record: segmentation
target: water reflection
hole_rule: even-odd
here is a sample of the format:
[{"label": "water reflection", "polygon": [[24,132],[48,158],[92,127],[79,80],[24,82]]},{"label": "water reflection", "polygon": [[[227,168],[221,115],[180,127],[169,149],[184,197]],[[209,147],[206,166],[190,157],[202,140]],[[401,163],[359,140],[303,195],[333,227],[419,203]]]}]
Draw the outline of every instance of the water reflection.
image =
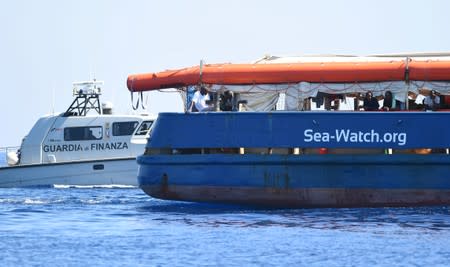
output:
[{"label": "water reflection", "polygon": [[352,231],[397,230],[420,229],[428,231],[450,230],[450,207],[391,208],[379,208],[311,209],[269,209],[230,205],[162,201],[153,199],[150,203],[137,208],[140,213],[151,217],[155,220],[167,223],[178,223],[199,226],[217,226],[265,227],[298,227],[316,229],[323,229]]}]

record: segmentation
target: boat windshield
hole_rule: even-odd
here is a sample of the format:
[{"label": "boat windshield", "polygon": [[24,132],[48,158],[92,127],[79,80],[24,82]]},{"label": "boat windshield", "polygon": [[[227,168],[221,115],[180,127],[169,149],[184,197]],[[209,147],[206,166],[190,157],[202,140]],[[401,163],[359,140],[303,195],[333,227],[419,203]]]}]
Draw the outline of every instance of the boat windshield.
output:
[{"label": "boat windshield", "polygon": [[144,121],[140,126],[136,132],[136,135],[146,135],[148,132],[152,124],[152,121]]}]

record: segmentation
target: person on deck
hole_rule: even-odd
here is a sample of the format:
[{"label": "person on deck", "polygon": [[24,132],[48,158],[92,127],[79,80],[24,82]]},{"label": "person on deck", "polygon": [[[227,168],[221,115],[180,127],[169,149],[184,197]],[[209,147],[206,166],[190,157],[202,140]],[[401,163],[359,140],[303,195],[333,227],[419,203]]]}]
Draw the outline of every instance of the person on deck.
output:
[{"label": "person on deck", "polygon": [[212,105],[207,104],[207,101],[211,100],[209,94],[207,90],[203,85],[200,89],[195,92],[192,101],[191,106],[189,110],[191,110],[191,112],[195,112],[197,111],[201,112],[208,111],[212,111],[215,107]]},{"label": "person on deck", "polygon": [[396,108],[396,101],[393,97],[393,95],[391,91],[386,91],[384,97],[383,101],[383,105],[381,109],[381,110],[388,111],[392,110]]},{"label": "person on deck", "polygon": [[375,111],[379,109],[379,104],[377,99],[373,97],[373,95],[371,91],[368,91],[366,94],[365,99],[364,97],[363,107],[365,111]]},{"label": "person on deck", "polygon": [[425,110],[436,110],[439,108],[440,104],[440,99],[439,97],[434,90],[431,90],[429,94],[424,100]]}]

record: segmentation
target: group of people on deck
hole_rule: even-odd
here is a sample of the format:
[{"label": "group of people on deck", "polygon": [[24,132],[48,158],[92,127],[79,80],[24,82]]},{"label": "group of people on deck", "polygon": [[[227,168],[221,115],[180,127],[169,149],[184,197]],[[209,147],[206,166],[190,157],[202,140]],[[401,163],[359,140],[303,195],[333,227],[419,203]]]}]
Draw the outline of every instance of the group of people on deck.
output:
[{"label": "group of people on deck", "polygon": [[[399,108],[396,104],[396,101],[391,91],[386,91],[384,97],[383,101],[383,105],[380,109],[379,101],[373,95],[371,91],[368,91],[365,96],[362,108],[366,111],[373,111],[382,110],[386,111],[398,109]],[[429,95],[424,99],[423,104],[425,110],[438,110],[440,103],[440,99],[434,90],[430,90]]]},{"label": "group of people on deck", "polygon": [[[377,98],[373,97],[372,91],[368,91],[366,94],[364,99],[362,108],[366,111],[376,111],[380,110],[380,107],[379,103]],[[393,97],[393,95],[391,91],[386,91],[384,97],[383,101],[383,105],[381,108],[381,110],[388,111],[397,109],[396,101]]]},{"label": "group of people on deck", "polygon": [[[200,89],[196,90],[191,100],[191,103],[188,109],[189,112],[198,112],[213,111],[217,108],[212,103],[210,94],[208,90],[203,86],[201,86]],[[219,96],[220,101],[220,105],[219,109],[222,111],[233,111],[233,93],[230,91],[225,91]]]},{"label": "group of people on deck", "polygon": [[[363,102],[362,108],[366,111],[376,111],[381,110],[385,111],[396,110],[400,110],[400,102],[395,99],[391,91],[386,91],[384,95],[383,101],[383,105],[381,107],[377,98],[373,97],[373,93],[370,91],[368,91],[365,96]],[[191,104],[188,110],[191,112],[195,112],[214,111],[214,105],[210,104],[210,96],[208,90],[202,85],[199,90],[195,91],[192,99]],[[440,105],[440,98],[434,90],[430,90],[428,95],[423,101],[423,105],[425,110],[437,110]]]}]

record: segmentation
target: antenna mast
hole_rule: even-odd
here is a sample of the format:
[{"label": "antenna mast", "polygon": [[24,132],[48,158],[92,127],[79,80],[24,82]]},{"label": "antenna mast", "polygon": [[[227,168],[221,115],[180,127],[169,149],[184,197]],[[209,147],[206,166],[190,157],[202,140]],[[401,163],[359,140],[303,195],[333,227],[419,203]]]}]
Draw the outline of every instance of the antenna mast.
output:
[{"label": "antenna mast", "polygon": [[77,82],[73,84],[73,95],[75,98],[71,105],[64,114],[64,116],[85,116],[91,110],[95,110],[98,114],[102,114],[99,97],[101,94],[101,89],[100,85],[105,84],[101,81],[97,81],[94,79],[93,81]]}]

